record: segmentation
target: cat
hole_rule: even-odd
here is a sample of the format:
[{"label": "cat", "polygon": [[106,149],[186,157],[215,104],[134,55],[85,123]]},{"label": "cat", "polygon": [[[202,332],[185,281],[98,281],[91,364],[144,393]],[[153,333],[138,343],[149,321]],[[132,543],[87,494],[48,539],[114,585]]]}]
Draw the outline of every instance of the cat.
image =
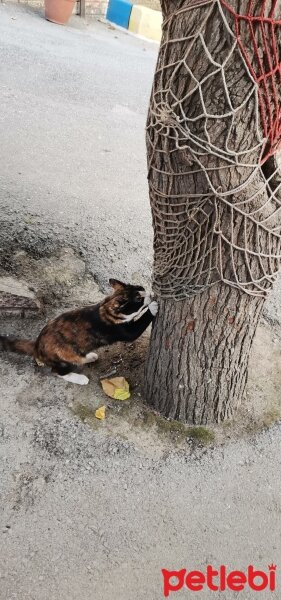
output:
[{"label": "cat", "polygon": [[130,285],[112,278],[108,281],[113,289],[112,293],[99,303],[66,312],[47,323],[35,341],[15,339],[0,335],[0,349],[32,356],[38,365],[50,367],[52,371],[68,382],[85,385],[90,381],[87,376],[74,372],[75,367],[95,362],[98,358],[96,351],[99,347],[110,345],[116,342],[131,342],[137,339],[148,327],[157,313],[158,306],[149,293],[141,286]]}]

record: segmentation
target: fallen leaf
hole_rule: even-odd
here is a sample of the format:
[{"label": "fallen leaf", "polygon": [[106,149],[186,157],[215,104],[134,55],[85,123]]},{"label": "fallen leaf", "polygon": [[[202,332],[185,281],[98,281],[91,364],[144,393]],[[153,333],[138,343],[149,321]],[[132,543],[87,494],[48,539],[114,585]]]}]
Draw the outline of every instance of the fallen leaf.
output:
[{"label": "fallen leaf", "polygon": [[100,406],[95,412],[95,417],[100,420],[104,420],[105,418],[105,413],[106,407],[104,406]]},{"label": "fallen leaf", "polygon": [[127,390],[120,388],[116,388],[114,395],[114,398],[118,400],[126,400],[130,398],[130,392]]},{"label": "fallen leaf", "polygon": [[126,400],[130,398],[129,384],[124,377],[116,377],[111,379],[105,379],[101,380],[101,384],[104,392],[110,397],[117,400]]}]

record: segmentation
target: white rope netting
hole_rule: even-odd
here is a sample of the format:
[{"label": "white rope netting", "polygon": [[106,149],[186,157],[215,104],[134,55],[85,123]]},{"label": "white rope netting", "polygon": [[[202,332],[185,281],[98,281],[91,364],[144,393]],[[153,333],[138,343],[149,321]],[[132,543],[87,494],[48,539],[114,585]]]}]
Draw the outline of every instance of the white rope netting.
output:
[{"label": "white rope netting", "polygon": [[[154,229],[154,289],[161,297],[186,298],[221,280],[252,295],[266,297],[279,271],[281,255],[281,175],[278,165],[278,147],[280,139],[280,101],[281,66],[279,54],[281,23],[276,17],[277,1],[259,2],[260,9],[253,9],[253,4],[245,0],[243,14],[234,12],[233,3],[222,0],[193,0],[174,12],[164,21],[162,42],[153,87],[147,127],[149,182]],[[220,25],[216,31],[210,31],[214,21]],[[182,37],[177,34],[179,18]]]}]

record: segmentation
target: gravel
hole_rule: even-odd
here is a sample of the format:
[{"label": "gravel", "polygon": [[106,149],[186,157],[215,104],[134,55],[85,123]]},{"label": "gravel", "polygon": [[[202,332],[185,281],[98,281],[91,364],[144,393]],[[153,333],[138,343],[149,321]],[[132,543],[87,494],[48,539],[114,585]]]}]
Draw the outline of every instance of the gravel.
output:
[{"label": "gravel", "polygon": [[[111,423],[88,424],[73,413],[73,403],[86,403],[94,408],[104,401],[96,381],[82,390],[41,373],[27,359],[2,355],[0,362],[1,392],[0,425],[0,473],[1,515],[0,600],[112,600],[159,600],[163,597],[161,568],[203,568],[207,563],[245,569],[250,563],[265,570],[272,561],[277,564],[281,553],[280,455],[281,429],[279,423],[266,432],[217,447],[204,447],[186,443],[181,449],[159,440],[154,433],[127,427],[125,436],[121,423],[118,433]],[[158,47],[98,23],[88,26],[75,19],[64,28],[46,22],[39,13],[14,5],[0,4],[1,85],[0,138],[1,183],[0,193],[2,268],[13,264],[15,251],[26,251],[31,260],[39,261],[69,247],[75,252],[77,276],[84,276],[85,266],[76,260],[80,250],[89,272],[104,285],[110,275],[147,281],[150,273],[152,234],[146,180],[144,132],[146,112]],[[280,321],[280,283],[266,308],[267,314],[273,321]],[[9,320],[2,323],[5,332],[31,331],[32,323]],[[245,600],[257,598],[255,593],[245,592]],[[189,596],[186,591],[175,595],[180,600]],[[233,595],[226,592],[222,597],[231,600]]]}]

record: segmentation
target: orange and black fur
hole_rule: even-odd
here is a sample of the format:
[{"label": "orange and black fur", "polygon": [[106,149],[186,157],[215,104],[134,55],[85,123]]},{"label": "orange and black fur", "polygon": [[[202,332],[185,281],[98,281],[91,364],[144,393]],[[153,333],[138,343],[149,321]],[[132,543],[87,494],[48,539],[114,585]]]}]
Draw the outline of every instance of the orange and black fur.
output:
[{"label": "orange and black fur", "polygon": [[88,383],[88,378],[84,375],[74,372],[74,368],[97,361],[98,356],[95,351],[100,347],[112,344],[116,342],[131,342],[135,340],[142,334],[152,321],[157,312],[157,304],[141,286],[132,286],[111,278],[110,282],[114,292],[99,303],[67,312],[48,323],[43,329],[35,341],[14,339],[9,337],[0,336],[0,347],[4,350],[31,355],[39,365],[46,365],[67,381],[84,385]]}]

